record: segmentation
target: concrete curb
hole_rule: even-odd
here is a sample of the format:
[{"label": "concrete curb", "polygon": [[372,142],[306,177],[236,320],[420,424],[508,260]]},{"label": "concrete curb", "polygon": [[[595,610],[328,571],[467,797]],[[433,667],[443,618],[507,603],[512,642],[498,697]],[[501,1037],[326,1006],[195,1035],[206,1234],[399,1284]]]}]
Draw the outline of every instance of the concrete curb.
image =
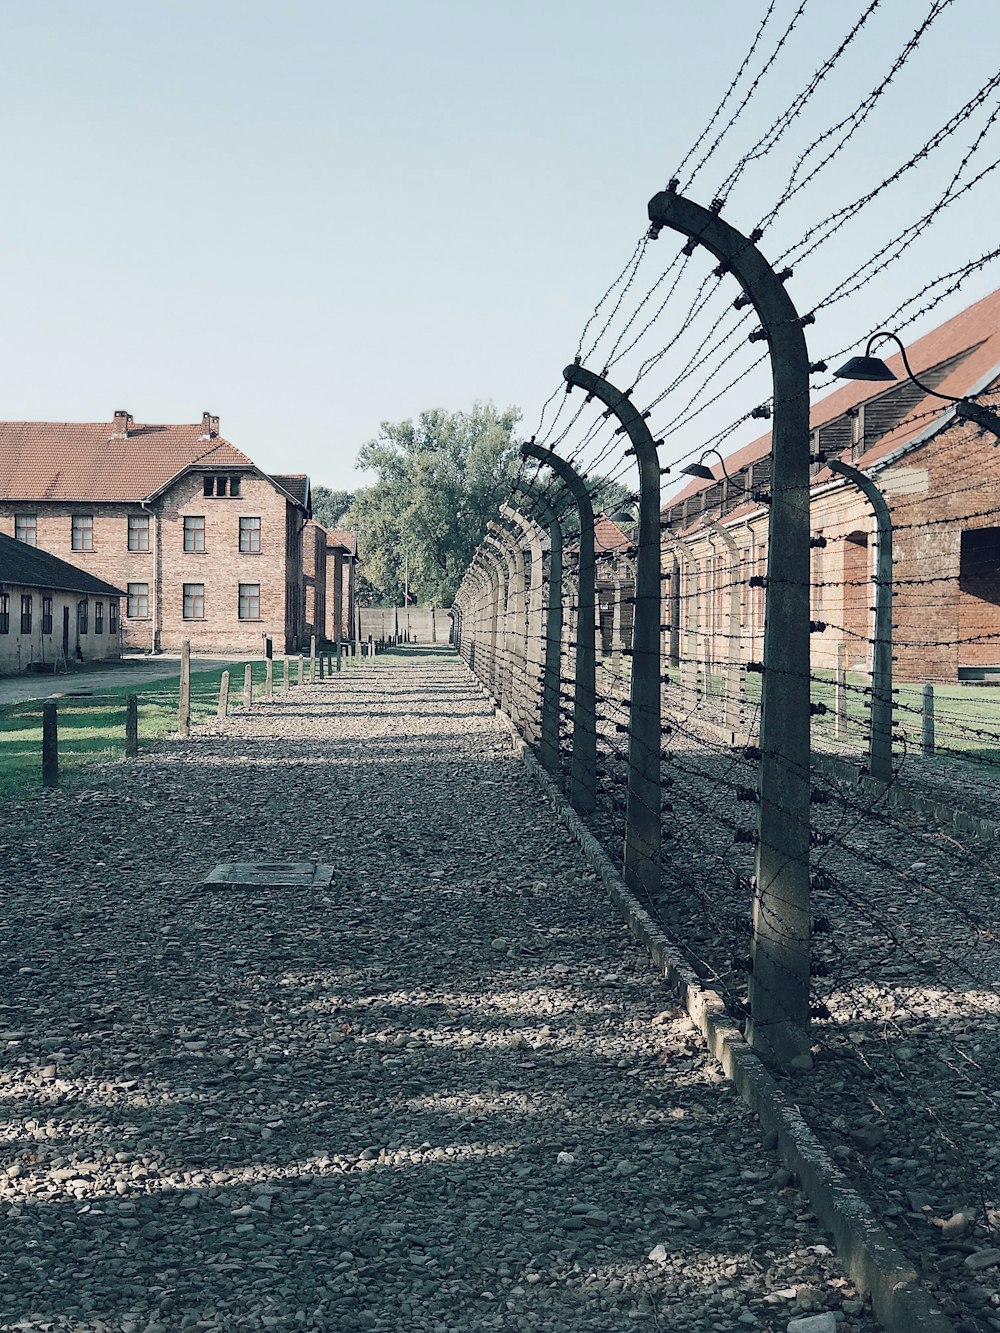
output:
[{"label": "concrete curb", "polygon": [[781,1162],[797,1177],[819,1220],[832,1236],[844,1268],[861,1291],[871,1295],[876,1318],[891,1333],[954,1333],[954,1327],[919,1282],[916,1270],[875,1217],[870,1205],[855,1191],[805,1121],[801,1113],[750,1048],[716,992],[704,988],[675,945],[629,891],[611,860],[512,727],[514,745],[532,779],[541,789],[603,883],[613,904],[628,924],[635,939],[648,950],[658,970],[678,996],[704,1036],[709,1049],[767,1132],[775,1134]]},{"label": "concrete curb", "polygon": [[896,782],[886,785],[871,778],[864,772],[859,762],[815,750],[812,755],[812,767],[839,785],[872,797],[881,797],[889,807],[911,811],[925,817],[942,828],[968,834],[985,841],[1000,842],[1000,825],[996,820],[974,814],[910,790]]}]

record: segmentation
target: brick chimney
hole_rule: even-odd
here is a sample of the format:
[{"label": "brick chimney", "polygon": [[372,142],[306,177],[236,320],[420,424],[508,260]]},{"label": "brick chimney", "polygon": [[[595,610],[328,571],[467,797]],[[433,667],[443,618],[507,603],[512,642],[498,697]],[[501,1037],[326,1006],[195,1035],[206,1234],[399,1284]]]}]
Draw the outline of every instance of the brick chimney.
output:
[{"label": "brick chimney", "polygon": [[202,430],[201,439],[210,439],[219,436],[219,417],[208,412],[203,412],[202,421]]},{"label": "brick chimney", "polygon": [[123,410],[117,410],[114,414],[111,438],[128,438],[129,431],[129,427],[133,420],[131,413]]}]

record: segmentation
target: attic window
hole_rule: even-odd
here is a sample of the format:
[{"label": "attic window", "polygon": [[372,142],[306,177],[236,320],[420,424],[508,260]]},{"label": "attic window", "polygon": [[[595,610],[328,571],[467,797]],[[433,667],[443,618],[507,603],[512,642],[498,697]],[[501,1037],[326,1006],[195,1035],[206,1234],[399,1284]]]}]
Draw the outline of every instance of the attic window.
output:
[{"label": "attic window", "polygon": [[238,498],[241,493],[241,479],[238,475],[218,474],[206,474],[203,478],[203,495],[207,498],[225,498],[228,494],[229,498]]}]

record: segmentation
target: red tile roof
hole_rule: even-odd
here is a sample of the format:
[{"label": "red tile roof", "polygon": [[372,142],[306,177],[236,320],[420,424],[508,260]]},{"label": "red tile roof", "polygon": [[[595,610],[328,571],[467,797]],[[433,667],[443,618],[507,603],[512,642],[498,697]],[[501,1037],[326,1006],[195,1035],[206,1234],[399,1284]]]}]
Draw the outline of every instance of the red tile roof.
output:
[{"label": "red tile roof", "polygon": [[[908,360],[916,376],[971,348],[971,353],[947,374],[937,387],[941,393],[962,396],[977,390],[992,372],[1000,371],[1000,288],[907,347]],[[866,467],[924,433],[931,419],[927,414],[938,408],[943,415],[949,410],[947,403],[928,395],[907,411],[905,421],[872,443],[857,465]],[[816,429],[895,386],[888,382],[848,381],[811,407],[810,429]],[[726,465],[731,475],[771,453],[770,432],[726,456]],[[715,483],[695,478],[666,501],[667,509]],[[907,379],[900,354],[884,358],[901,383]],[[709,457],[704,460],[711,467],[717,481],[724,479],[722,468]],[[875,355],[883,355],[891,343],[875,347]],[[824,471],[820,479],[832,475]]]},{"label": "red tile roof", "polygon": [[180,473],[195,464],[221,468],[249,468],[254,466],[249,458],[221,436],[205,437],[202,423],[187,425],[143,425],[130,423],[128,437],[113,437],[110,423],[0,422],[0,499],[35,501],[53,500],[138,502],[158,492]]},{"label": "red tile roof", "polygon": [[346,549],[349,554],[357,555],[357,536],[353,530],[337,529],[327,529],[328,548],[339,547]]},{"label": "red tile roof", "polygon": [[612,551],[617,552],[631,547],[633,543],[624,531],[612,520],[602,513],[596,520],[594,528],[594,541],[595,553]]}]

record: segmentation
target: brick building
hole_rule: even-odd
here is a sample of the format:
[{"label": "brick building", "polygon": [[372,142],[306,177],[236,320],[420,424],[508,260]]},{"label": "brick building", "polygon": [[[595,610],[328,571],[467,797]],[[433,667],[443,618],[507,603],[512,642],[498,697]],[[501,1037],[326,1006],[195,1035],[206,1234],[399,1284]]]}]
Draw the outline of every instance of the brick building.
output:
[{"label": "brick building", "polygon": [[356,534],[352,530],[332,529],[327,532],[328,565],[327,570],[328,591],[327,604],[327,638],[335,642],[337,638],[354,640],[357,616],[355,577],[358,554]]},{"label": "brick building", "polygon": [[0,533],[0,673],[5,674],[30,670],[53,669],[72,660],[97,660],[121,656],[121,602],[123,591],[52,555]]},{"label": "brick building", "polygon": [[67,560],[95,577],[127,590],[122,637],[126,649],[176,649],[188,638],[194,651],[259,652],[265,635],[282,651],[296,651],[306,639],[302,533],[310,515],[309,478],[302,476],[268,476],[219,433],[219,418],[206,412],[199,424],[139,425],[125,412],[116,412],[112,423],[0,423],[0,531]]},{"label": "brick building", "polygon": [[327,610],[328,532],[314,520],[309,520],[303,530],[303,562],[305,605],[305,633],[309,636],[315,635],[318,641],[323,641],[327,635]]},{"label": "brick building", "polygon": [[[894,653],[899,680],[952,681],[1000,665],[1000,440],[956,416],[952,407],[910,382],[898,354],[887,362],[899,378],[895,383],[847,382],[812,408],[810,452],[824,460],[837,458],[861,470],[879,486],[889,505],[893,528]],[[688,650],[722,661],[728,653],[730,586],[739,586],[739,652],[741,660],[759,660],[762,653],[764,588],[748,581],[766,573],[770,436],[766,434],[728,457],[712,482],[693,480],[664,506],[665,562],[674,595],[666,619],[679,628]],[[876,545],[873,510],[856,486],[817,460],[812,467],[811,522],[813,534],[812,615],[828,628],[812,636],[812,667],[831,669],[844,642],[850,668],[864,671],[870,665]],[[914,343],[906,352],[914,373],[931,388],[956,397],[976,395],[985,406],[1000,403],[1000,294],[998,290]],[[719,522],[736,545],[737,569],[733,571],[727,541],[711,521]]]}]

